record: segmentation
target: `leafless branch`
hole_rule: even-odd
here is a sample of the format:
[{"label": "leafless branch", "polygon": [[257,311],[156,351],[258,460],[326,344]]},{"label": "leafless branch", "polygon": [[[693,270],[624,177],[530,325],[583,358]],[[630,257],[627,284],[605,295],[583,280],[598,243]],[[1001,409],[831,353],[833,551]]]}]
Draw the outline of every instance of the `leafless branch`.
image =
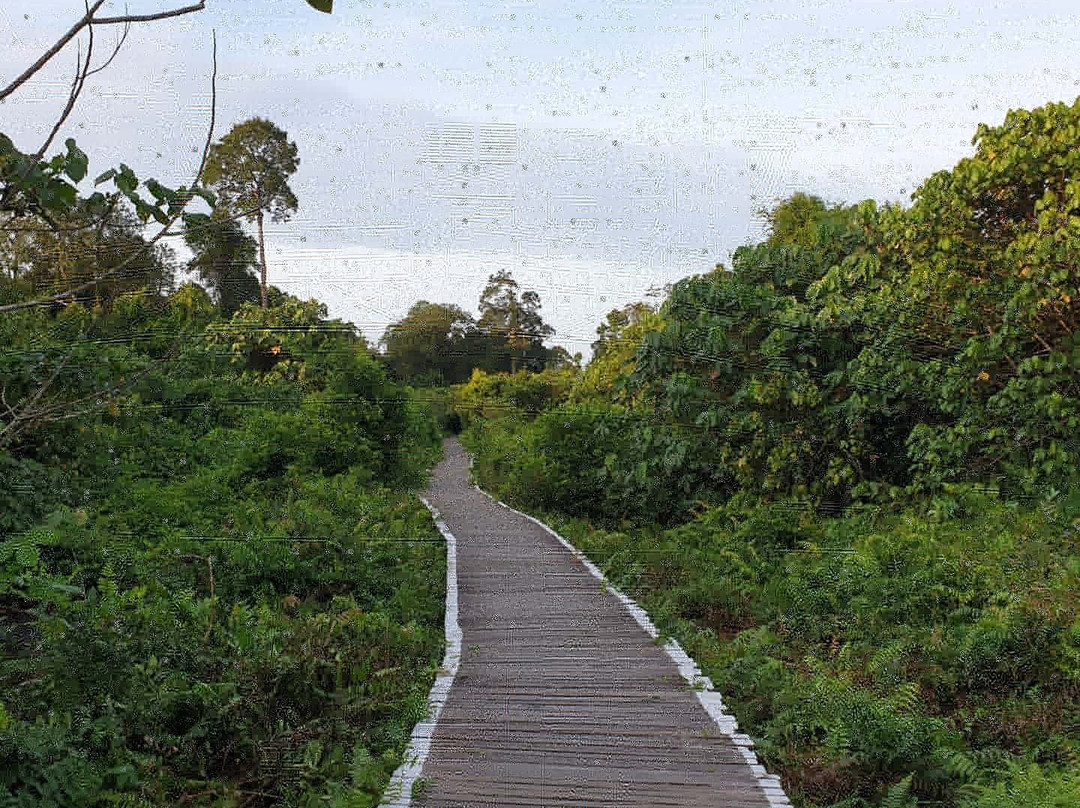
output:
[{"label": "leafless branch", "polygon": [[[90,27],[88,40],[86,58],[84,62],[81,53],[81,47],[76,59],[76,67],[74,77],[66,105],[58,119],[43,143],[31,159],[27,162],[21,177],[24,182],[41,160],[58,132],[70,115],[79,96],[84,86],[93,52],[94,38],[93,31]],[[15,184],[11,183],[5,186],[0,201],[0,207],[7,207],[14,192]],[[86,4],[87,14],[91,14],[88,0],[83,0]]]},{"label": "leafless branch", "polygon": [[[216,215],[215,220],[217,222],[236,221],[253,216],[260,210],[260,207],[253,208],[225,215]],[[196,232],[213,226],[213,224],[197,225],[187,228],[182,232],[174,231],[165,234],[165,237],[179,237],[184,235],[188,232]]]},{"label": "leafless branch", "polygon": [[205,557],[193,554],[182,554],[180,558],[206,562],[208,566],[209,580],[209,594],[210,604],[207,627],[203,639],[204,643],[208,640],[214,625],[216,597],[215,592],[215,582],[213,566],[213,556],[209,554]]},{"label": "leafless branch", "polygon": [[[179,345],[178,341],[170,347],[165,357],[157,363],[152,363],[123,379],[121,383],[109,389],[94,391],[86,395],[73,399],[56,398],[37,406],[69,361],[70,355],[64,356],[50,375],[27,401],[14,407],[9,404],[6,397],[7,387],[6,382],[0,394],[10,420],[0,428],[0,449],[4,449],[20,436],[46,423],[52,423],[79,418],[98,409],[101,405],[149,374],[161,361],[165,361]],[[80,406],[92,402],[90,406]]]},{"label": "leafless branch", "polygon": [[0,389],[0,401],[7,411],[6,415],[15,415],[16,413],[15,409],[9,404],[6,397],[7,387],[7,382],[5,381]]},{"label": "leafless branch", "polygon": [[94,15],[100,8],[106,0],[95,0],[94,4],[88,9],[87,13],[68,30],[64,35],[37,60],[10,84],[0,91],[0,101],[4,100],[40,70],[85,27],[89,25]]},{"label": "leafless branch", "polygon": [[34,227],[10,226],[11,218],[0,226],[0,232],[11,233],[48,233],[77,232],[94,228],[106,223],[112,215],[120,199],[120,194],[113,194],[105,211],[100,215],[80,224],[64,225],[57,223],[49,223],[50,227]]},{"label": "leafless branch", "polygon": [[[140,15],[124,15],[96,18],[94,16],[106,0],[95,0],[92,6],[88,6],[86,13],[52,46],[20,75],[0,91],[0,101],[4,100],[38,72],[85,28],[100,25],[126,25],[164,20],[205,10],[205,0],[186,6],[155,13]],[[115,57],[115,52],[107,63]]]},{"label": "leafless branch", "polygon": [[[189,190],[188,197],[155,235],[140,248],[115,267],[95,278],[62,292],[42,298],[11,303],[0,307],[0,313],[49,304],[70,297],[88,289],[124,270],[158,243],[169,231],[183,213],[191,199],[192,195]],[[216,94],[217,62],[216,31],[212,36],[212,61],[210,122],[199,166],[191,185],[195,186],[203,175],[212,141],[216,123]]]},{"label": "leafless branch", "polygon": [[0,429],[0,448],[4,447],[20,433],[24,428],[20,428],[20,424],[35,419],[40,411],[34,411],[33,407],[49,389],[56,380],[68,361],[68,357],[64,356],[47,379],[43,381],[27,401],[23,403],[16,409],[7,402],[6,395],[7,386],[5,382],[3,393],[3,403],[7,410],[7,415],[11,420]]},{"label": "leafless branch", "polygon": [[131,28],[130,23],[124,26],[123,31],[116,44],[111,54],[105,62],[96,68],[86,73],[86,77],[91,76],[103,71],[113,62],[125,43]]},{"label": "leafless branch", "polygon": [[[114,195],[106,211],[100,216],[81,224],[66,226],[58,224],[47,227],[15,227],[6,223],[0,226],[0,232],[15,233],[38,233],[77,232],[106,224],[120,199],[119,195]],[[256,207],[225,215],[216,213],[215,218],[216,222],[236,221],[254,216],[260,208]],[[181,237],[190,232],[196,232],[213,226],[212,224],[187,226],[184,231],[170,231],[163,234],[162,238],[172,238]]]},{"label": "leafless branch", "polygon": [[156,21],[177,17],[205,10],[205,0],[200,0],[200,2],[187,6],[155,13],[140,15],[124,15],[100,18],[92,20],[92,25],[106,25],[140,23]]},{"label": "leafless branch", "polygon": [[[64,109],[46,139],[28,164],[24,177],[28,176],[33,167],[41,160],[57,134],[70,115],[80,94],[84,88],[93,53],[94,39],[92,26],[88,32],[87,51],[85,61],[77,61],[75,76],[68,100]],[[89,5],[87,5],[87,13],[89,13]]]}]

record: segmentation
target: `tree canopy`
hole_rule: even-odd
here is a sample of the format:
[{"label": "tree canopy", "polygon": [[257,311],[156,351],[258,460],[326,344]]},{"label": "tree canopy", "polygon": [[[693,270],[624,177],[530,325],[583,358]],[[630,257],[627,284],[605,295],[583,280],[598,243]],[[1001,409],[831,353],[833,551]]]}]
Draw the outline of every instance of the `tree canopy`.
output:
[{"label": "tree canopy", "polygon": [[479,358],[478,352],[481,348],[474,318],[456,305],[432,303],[421,300],[414,304],[405,317],[387,328],[381,341],[395,374],[416,384],[434,383],[441,384],[455,384],[467,380],[475,363]]},{"label": "tree canopy", "polygon": [[256,253],[257,243],[244,232],[236,220],[215,216],[185,230],[184,236],[186,244],[194,254],[187,267],[196,273],[214,294],[217,303],[223,315],[230,316],[245,302],[260,301],[260,284],[252,270],[259,265]]},{"label": "tree canopy", "polygon": [[256,222],[261,266],[262,306],[267,307],[267,275],[264,228],[264,219],[267,215],[275,222],[286,221],[297,208],[297,200],[287,181],[299,166],[297,144],[289,141],[286,133],[268,120],[256,117],[235,125],[219,142],[211,147],[202,176],[203,182],[217,193],[219,209],[230,216]]},{"label": "tree canopy", "polygon": [[509,272],[503,271],[490,276],[480,298],[478,320],[457,306],[420,301],[412,307],[407,315],[387,328],[381,341],[388,363],[398,377],[416,384],[453,384],[466,381],[474,368],[489,372],[511,372],[518,369],[533,371],[573,365],[577,360],[560,346],[547,347],[543,342],[555,332],[540,316],[540,296],[532,290],[521,292],[519,285]]},{"label": "tree canopy", "polygon": [[909,205],[837,204],[799,193],[769,211],[766,239],[735,251],[730,262],[674,283],[657,312],[641,307],[612,312],[600,328],[594,359],[580,376],[477,375],[453,393],[478,482],[519,507],[557,516],[560,531],[653,606],[680,640],[714,663],[710,671],[798,804],[837,808],[932,805],[966,808],[1073,805],[1080,797],[1078,683],[1080,676],[1080,556],[1076,541],[1080,507],[1080,99],[1009,112],[1002,124],[978,127],[972,155],[921,183]]},{"label": "tree canopy", "polygon": [[493,343],[493,349],[497,356],[496,363],[501,370],[504,363],[511,372],[523,365],[535,365],[545,360],[544,340],[554,334],[554,329],[545,323],[540,314],[541,302],[538,294],[532,290],[521,292],[519,284],[508,271],[503,270],[491,275],[480,297],[478,327]]}]

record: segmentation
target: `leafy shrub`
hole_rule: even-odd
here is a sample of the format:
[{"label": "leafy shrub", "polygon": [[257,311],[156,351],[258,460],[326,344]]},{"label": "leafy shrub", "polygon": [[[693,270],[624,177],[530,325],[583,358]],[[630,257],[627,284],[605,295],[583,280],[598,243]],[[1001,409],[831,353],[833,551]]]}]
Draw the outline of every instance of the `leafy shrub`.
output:
[{"label": "leafy shrub", "polygon": [[[180,295],[155,311],[125,300],[81,325],[127,346],[89,345],[79,356],[105,363],[116,357],[139,374],[103,407],[38,428],[0,455],[0,474],[13,483],[0,494],[12,500],[0,532],[0,805],[161,805],[194,800],[230,806],[262,798],[286,805],[375,805],[422,711],[442,648],[444,549],[428,514],[409,492],[438,454],[438,427],[407,390],[389,381],[350,328],[326,321],[323,308],[287,298],[266,312],[243,309],[229,322],[212,321],[191,295]],[[65,351],[52,332],[12,332],[12,340],[45,340],[47,356]],[[157,338],[181,335],[169,363],[159,361]],[[137,325],[156,335],[145,350],[129,331]]]}]

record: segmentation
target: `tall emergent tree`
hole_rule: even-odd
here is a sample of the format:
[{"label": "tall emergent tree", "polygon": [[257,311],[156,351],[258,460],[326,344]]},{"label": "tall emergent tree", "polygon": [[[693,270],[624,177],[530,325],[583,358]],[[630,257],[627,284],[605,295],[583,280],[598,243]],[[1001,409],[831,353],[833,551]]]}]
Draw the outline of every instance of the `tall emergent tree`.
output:
[{"label": "tall emergent tree", "polygon": [[482,292],[479,305],[480,315],[478,322],[479,329],[491,339],[494,344],[502,343],[500,349],[508,355],[509,370],[514,373],[522,362],[541,362],[547,357],[543,343],[544,339],[554,334],[554,330],[544,322],[539,312],[540,306],[539,296],[535,291],[529,290],[519,294],[519,285],[508,271],[503,270],[491,275],[487,285]]},{"label": "tall emergent tree", "polygon": [[274,222],[286,221],[297,208],[297,199],[287,183],[299,164],[296,144],[289,141],[286,133],[268,120],[256,117],[234,126],[230,132],[212,146],[203,175],[203,182],[218,193],[220,207],[234,216],[254,220],[257,226],[261,271],[261,301],[263,309],[267,307],[267,271],[264,229],[264,218],[268,214]]}]

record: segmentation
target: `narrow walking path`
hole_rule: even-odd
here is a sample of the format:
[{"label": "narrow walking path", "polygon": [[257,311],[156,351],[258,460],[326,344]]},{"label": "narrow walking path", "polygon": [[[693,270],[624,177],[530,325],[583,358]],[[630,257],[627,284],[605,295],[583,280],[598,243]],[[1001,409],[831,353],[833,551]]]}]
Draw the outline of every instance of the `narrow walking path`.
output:
[{"label": "narrow walking path", "polygon": [[773,780],[759,780],[764,773],[711,718],[666,651],[651,638],[622,604],[560,541],[535,522],[496,503],[470,484],[467,453],[452,439],[425,495],[457,540],[459,615],[462,632],[461,663],[438,721],[422,775],[424,786],[412,804],[431,808],[453,806],[701,806],[761,807],[787,804]]}]

